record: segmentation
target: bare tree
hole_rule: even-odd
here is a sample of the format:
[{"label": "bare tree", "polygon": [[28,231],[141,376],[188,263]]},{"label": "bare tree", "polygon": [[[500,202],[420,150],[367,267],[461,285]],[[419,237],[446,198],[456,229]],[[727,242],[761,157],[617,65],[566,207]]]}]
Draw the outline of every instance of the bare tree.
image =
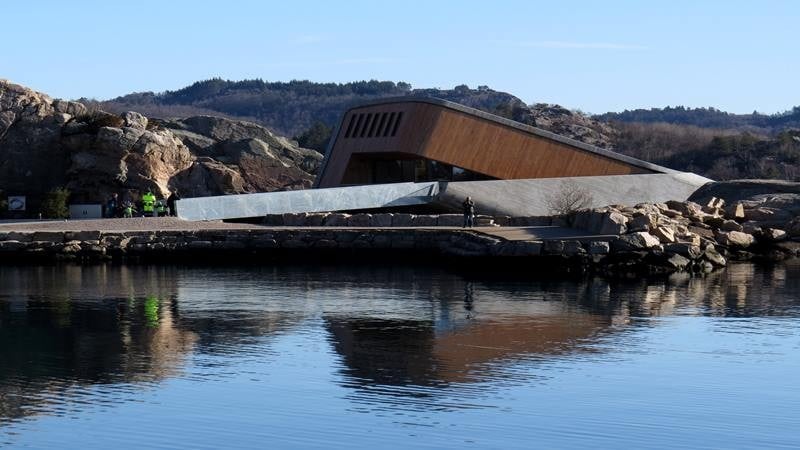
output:
[{"label": "bare tree", "polygon": [[545,202],[551,214],[556,215],[567,215],[579,210],[587,208],[591,206],[594,200],[591,192],[572,181],[563,181],[559,189],[546,197]]}]

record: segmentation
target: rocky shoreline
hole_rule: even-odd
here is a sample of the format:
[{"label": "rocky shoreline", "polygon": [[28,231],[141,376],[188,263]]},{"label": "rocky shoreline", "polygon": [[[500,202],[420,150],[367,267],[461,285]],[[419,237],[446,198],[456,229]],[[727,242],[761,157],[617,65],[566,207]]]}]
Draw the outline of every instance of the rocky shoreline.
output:
[{"label": "rocky shoreline", "polygon": [[[237,262],[247,261],[273,263],[284,261],[311,263],[317,261],[396,262],[431,262],[444,261],[487,271],[582,273],[616,277],[634,274],[663,274],[677,272],[706,273],[725,266],[731,261],[762,260],[774,261],[799,256],[800,244],[792,239],[800,236],[800,226],[794,227],[794,220],[782,229],[756,225],[760,223],[746,218],[758,214],[740,203],[724,209],[716,198],[713,205],[703,207],[693,202],[674,202],[583,210],[568,216],[525,218],[483,218],[483,224],[557,225],[586,230],[592,234],[580,239],[510,240],[477,230],[435,226],[451,225],[458,215],[366,214],[316,214],[283,216],[281,225],[264,226],[232,224],[230,228],[121,231],[74,230],[70,231],[0,231],[0,263],[72,261],[83,263],[114,262],[160,262],[183,261],[200,263]],[[267,222],[276,222],[278,217],[266,217]]]}]

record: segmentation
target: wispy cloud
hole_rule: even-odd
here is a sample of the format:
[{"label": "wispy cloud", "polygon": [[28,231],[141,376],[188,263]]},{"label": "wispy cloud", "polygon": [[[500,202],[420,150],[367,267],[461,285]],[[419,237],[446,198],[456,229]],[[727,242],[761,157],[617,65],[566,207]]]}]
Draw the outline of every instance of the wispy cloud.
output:
[{"label": "wispy cloud", "polygon": [[537,48],[562,49],[587,49],[610,50],[646,50],[647,46],[632,44],[625,44],[605,42],[583,42],[561,41],[499,41],[498,43],[520,47]]}]

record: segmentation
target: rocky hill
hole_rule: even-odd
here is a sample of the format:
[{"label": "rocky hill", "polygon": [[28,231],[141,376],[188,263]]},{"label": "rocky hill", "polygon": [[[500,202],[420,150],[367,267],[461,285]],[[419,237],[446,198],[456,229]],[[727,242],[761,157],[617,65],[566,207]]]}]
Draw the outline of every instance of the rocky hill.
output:
[{"label": "rocky hill", "polygon": [[119,113],[132,109],[157,117],[184,117],[191,114],[213,114],[250,120],[289,136],[298,136],[318,122],[333,127],[346,109],[357,104],[382,98],[402,96],[419,96],[440,98],[503,116],[593,144],[608,148],[613,132],[611,128],[584,115],[572,112],[557,105],[540,104],[529,106],[516,96],[482,86],[472,89],[463,84],[451,89],[412,89],[408,83],[375,80],[346,83],[316,83],[308,81],[266,82],[259,80],[230,81],[212,78],[175,91],[135,93],[98,103],[100,108]]},{"label": "rocky hill", "polygon": [[185,117],[189,115],[220,115],[247,120],[258,123],[287,136],[296,136],[309,128],[316,120],[331,126],[338,120],[340,114],[351,105],[378,98],[407,95],[411,87],[404,83],[367,81],[342,84],[330,83],[315,83],[307,81],[275,82],[266,82],[259,80],[229,81],[215,78],[196,82],[189,86],[177,90],[158,93],[148,92],[138,92],[100,103],[100,107],[106,110],[119,113],[131,109],[156,117]]},{"label": "rocky hill", "polygon": [[29,215],[35,214],[43,195],[55,187],[65,187],[71,191],[73,202],[101,202],[114,191],[135,199],[148,188],[165,197],[177,189],[183,197],[307,188],[311,185],[322,157],[318,152],[298,147],[296,143],[253,123],[216,117],[201,116],[175,120],[151,120],[139,113],[130,111],[114,114],[91,108],[81,103],[58,100],[0,79],[0,189],[6,195],[27,195]]}]

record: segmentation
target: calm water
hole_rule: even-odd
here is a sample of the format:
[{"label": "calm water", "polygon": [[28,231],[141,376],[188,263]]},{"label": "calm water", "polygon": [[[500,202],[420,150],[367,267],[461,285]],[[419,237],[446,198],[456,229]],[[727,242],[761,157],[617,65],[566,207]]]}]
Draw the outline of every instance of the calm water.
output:
[{"label": "calm water", "polygon": [[699,280],[683,276],[657,281],[521,281],[472,279],[435,268],[328,267],[210,268],[158,266],[120,267],[0,267],[0,446],[46,448],[506,448],[798,448],[800,439],[800,264],[767,268],[741,264]]}]

